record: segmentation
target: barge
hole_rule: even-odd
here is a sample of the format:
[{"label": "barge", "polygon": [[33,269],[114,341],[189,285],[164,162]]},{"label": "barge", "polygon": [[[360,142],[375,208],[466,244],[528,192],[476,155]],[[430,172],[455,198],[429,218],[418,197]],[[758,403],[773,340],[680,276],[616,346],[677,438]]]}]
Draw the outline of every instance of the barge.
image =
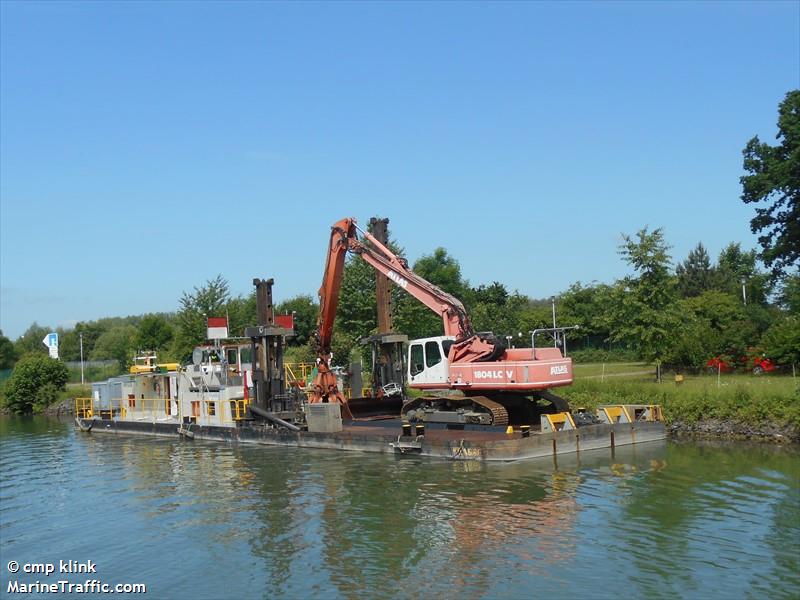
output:
[{"label": "barge", "polygon": [[[479,428],[466,426],[462,429],[440,424],[413,425],[398,419],[338,422],[331,410],[320,419],[312,417],[306,426],[292,428],[268,421],[251,421],[212,424],[195,420],[163,417],[138,420],[125,416],[78,415],[75,420],[81,430],[95,434],[128,434],[235,443],[413,455],[458,460],[511,461],[579,452],[663,440],[667,436],[659,406],[634,405],[601,406],[596,413],[598,422],[575,427],[573,416],[543,415],[543,426],[536,431],[526,428]],[[339,411],[337,404],[319,405]]]},{"label": "barge", "polygon": [[[128,375],[93,384],[92,397],[75,399],[76,426],[90,434],[131,434],[236,443],[414,455],[457,460],[511,461],[665,440],[666,434],[660,405],[606,405],[593,410],[570,410],[562,399],[543,389],[530,396],[504,396],[505,406],[483,396],[470,396],[470,385],[483,394],[480,384],[469,383],[491,364],[479,361],[453,375],[446,345],[452,341],[445,336],[410,342],[408,359],[390,370],[407,374],[413,388],[433,370],[453,389],[437,391],[434,396],[406,398],[402,382],[388,382],[370,393],[351,380],[350,387],[358,393],[347,392],[330,367],[325,374],[330,378],[330,393],[320,394],[319,373],[327,366],[319,359],[315,365],[288,365],[282,359],[286,338],[294,334],[292,316],[272,314],[272,280],[254,280],[259,325],[244,330],[251,343],[230,342],[225,318],[209,318],[208,344],[195,349],[190,364],[158,363],[153,353],[138,357]],[[519,369],[510,385],[531,385],[529,378],[539,371],[560,378],[559,385],[572,380],[572,362],[557,348],[536,348],[534,331],[529,349],[506,349],[501,356],[505,370]],[[395,339],[384,339],[379,344],[402,345]],[[563,335],[563,327],[545,331]]]}]

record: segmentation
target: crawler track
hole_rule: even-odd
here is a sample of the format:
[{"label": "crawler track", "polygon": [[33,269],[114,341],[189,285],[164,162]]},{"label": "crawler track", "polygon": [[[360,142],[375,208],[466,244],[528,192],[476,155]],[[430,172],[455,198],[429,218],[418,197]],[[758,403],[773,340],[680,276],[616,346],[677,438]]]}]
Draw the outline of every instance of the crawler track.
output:
[{"label": "crawler track", "polygon": [[503,426],[508,424],[508,412],[504,406],[484,396],[470,396],[468,397],[422,397],[410,400],[403,405],[401,414],[405,416],[408,411],[420,408],[427,404],[446,402],[452,405],[458,405],[465,407],[472,404],[474,408],[489,413],[492,417],[491,425]]},{"label": "crawler track", "polygon": [[491,413],[493,418],[492,425],[503,426],[508,424],[508,412],[504,406],[484,396],[470,396],[465,400],[469,400]]}]

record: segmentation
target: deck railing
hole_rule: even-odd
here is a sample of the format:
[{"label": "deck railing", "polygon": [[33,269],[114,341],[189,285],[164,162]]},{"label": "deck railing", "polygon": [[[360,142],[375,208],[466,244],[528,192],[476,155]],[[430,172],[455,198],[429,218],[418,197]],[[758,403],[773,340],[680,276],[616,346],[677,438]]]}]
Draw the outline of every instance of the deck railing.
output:
[{"label": "deck railing", "polygon": [[301,387],[305,387],[309,377],[315,366],[313,363],[284,363],[285,379],[289,386]]},{"label": "deck railing", "polygon": [[75,415],[79,418],[90,418],[94,415],[93,404],[93,397],[74,397],[75,407]]}]

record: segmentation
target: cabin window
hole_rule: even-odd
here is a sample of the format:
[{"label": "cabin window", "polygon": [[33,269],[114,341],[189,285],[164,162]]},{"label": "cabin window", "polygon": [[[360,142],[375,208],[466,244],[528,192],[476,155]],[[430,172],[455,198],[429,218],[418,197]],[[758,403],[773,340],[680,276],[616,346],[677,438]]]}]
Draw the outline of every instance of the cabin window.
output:
[{"label": "cabin window", "polygon": [[206,403],[207,407],[207,416],[214,416],[216,413],[216,402],[208,402]]},{"label": "cabin window", "polygon": [[425,350],[426,366],[431,367],[435,365],[440,363],[442,359],[440,349],[438,343],[435,341],[428,341],[425,345]]},{"label": "cabin window", "polygon": [[136,406],[135,398],[133,397],[129,397],[128,402],[129,408],[135,408]]},{"label": "cabin window", "polygon": [[200,416],[200,401],[191,401],[192,415],[194,417],[196,417]]},{"label": "cabin window", "polygon": [[442,343],[442,349],[445,356],[448,356],[451,348],[452,346],[455,342],[454,340],[444,340]]},{"label": "cabin window", "polygon": [[421,344],[412,344],[410,352],[410,359],[411,363],[410,370],[412,376],[421,373],[424,369],[424,363],[423,348]]},{"label": "cabin window", "polygon": [[234,366],[238,365],[238,354],[236,348],[231,348],[226,351],[227,357],[227,361],[228,365]]},{"label": "cabin window", "polygon": [[251,347],[244,347],[240,349],[240,355],[241,363],[243,364],[252,362],[251,355]]}]

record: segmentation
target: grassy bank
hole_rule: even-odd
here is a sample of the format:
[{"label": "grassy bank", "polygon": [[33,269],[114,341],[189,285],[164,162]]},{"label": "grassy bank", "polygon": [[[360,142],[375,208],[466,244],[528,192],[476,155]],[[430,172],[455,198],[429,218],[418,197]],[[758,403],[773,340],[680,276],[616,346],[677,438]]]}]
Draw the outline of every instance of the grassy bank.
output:
[{"label": "grassy bank", "polygon": [[[705,421],[724,422],[753,428],[766,427],[786,428],[800,432],[800,392],[797,380],[789,376],[725,375],[718,381],[716,376],[686,376],[683,384],[677,384],[669,377],[659,384],[652,375],[640,375],[609,377],[602,380],[591,375],[582,375],[577,368],[575,384],[563,392],[573,407],[593,408],[600,404],[660,404],[663,408],[668,424],[679,423],[689,427]],[[615,365],[618,373],[634,365],[625,366]]]}]

